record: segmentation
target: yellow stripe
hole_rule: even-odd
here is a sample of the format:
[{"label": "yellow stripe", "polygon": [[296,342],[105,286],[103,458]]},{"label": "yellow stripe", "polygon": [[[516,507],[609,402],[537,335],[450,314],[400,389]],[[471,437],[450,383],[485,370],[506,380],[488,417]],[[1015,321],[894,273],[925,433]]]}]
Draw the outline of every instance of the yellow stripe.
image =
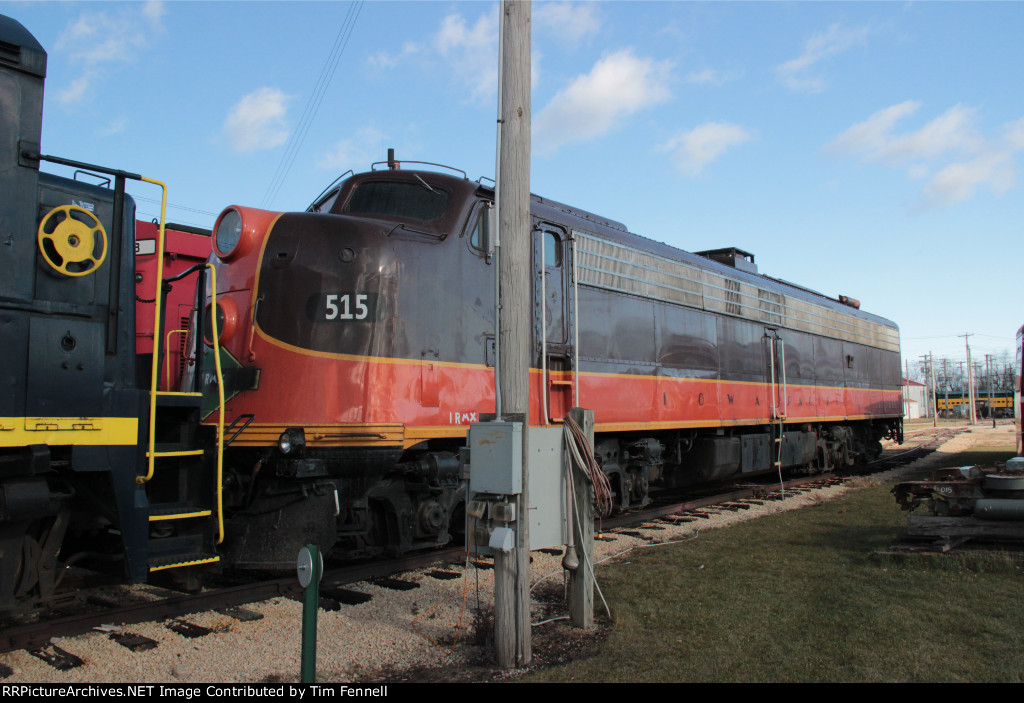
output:
[{"label": "yellow stripe", "polygon": [[112,446],[138,445],[138,418],[96,417],[0,417],[0,447],[21,447],[35,444],[56,445]]},{"label": "yellow stripe", "polygon": [[153,522],[167,520],[183,519],[209,516],[212,514],[212,510],[205,510],[188,513],[162,515],[151,515],[148,521]]},{"label": "yellow stripe", "polygon": [[[307,446],[330,447],[400,446],[407,449],[425,440],[442,438],[455,439],[467,437],[469,425],[403,426],[399,424],[351,424],[305,425],[301,423],[283,424],[259,424],[253,423],[232,443],[236,446],[274,446],[284,431],[292,427],[302,426],[306,434]],[[619,422],[597,423],[594,430],[598,432],[617,432],[752,426],[766,425],[772,421],[766,417],[756,418],[713,420],[681,420],[638,422]],[[789,425],[805,423],[842,422],[875,419],[880,416],[864,415],[838,416],[803,416],[786,418],[782,423]],[[539,428],[545,425],[535,424]]]},{"label": "yellow stripe", "polygon": [[218,557],[214,557],[205,559],[166,565],[157,567],[150,567],[149,571],[152,572],[169,569],[213,563],[217,562],[221,559]]},{"label": "yellow stripe", "polygon": [[402,424],[386,423],[321,424],[294,423],[290,424],[264,424],[252,423],[244,429],[233,442],[233,446],[268,446],[276,445],[281,434],[286,430],[293,427],[303,427],[307,446],[330,447],[363,446],[371,445],[388,446],[402,446],[404,430]]},{"label": "yellow stripe", "polygon": [[403,365],[417,367],[428,365],[446,368],[458,368],[484,370],[488,370],[493,374],[493,366],[469,363],[419,359],[407,359],[392,357],[380,357],[315,351],[295,346],[272,337],[261,329],[259,325],[254,322],[255,332],[262,340],[272,345],[303,356],[363,363],[370,363],[396,365]]},{"label": "yellow stripe", "polygon": [[409,426],[405,428],[405,449],[427,439],[440,438],[465,438],[468,432],[469,424],[464,425],[415,426]]},{"label": "yellow stripe", "polygon": [[[779,423],[766,417],[758,419],[689,421],[620,422],[595,423],[595,432],[612,432],[680,429],[755,426]],[[824,422],[839,422],[861,420],[869,420],[887,416],[855,415],[857,416],[835,416],[821,417],[813,416],[784,418],[781,423],[787,425],[802,424],[816,424]]]}]

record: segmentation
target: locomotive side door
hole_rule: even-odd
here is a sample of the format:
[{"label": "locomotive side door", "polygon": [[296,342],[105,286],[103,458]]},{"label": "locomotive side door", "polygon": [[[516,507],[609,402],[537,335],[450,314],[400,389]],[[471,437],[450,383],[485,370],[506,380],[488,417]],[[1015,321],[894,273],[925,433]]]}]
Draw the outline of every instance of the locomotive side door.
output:
[{"label": "locomotive side door", "polygon": [[569,261],[566,229],[546,222],[535,221],[533,231],[534,286],[533,335],[540,350],[542,414],[544,423],[561,422],[573,404],[574,382],[567,290]]}]

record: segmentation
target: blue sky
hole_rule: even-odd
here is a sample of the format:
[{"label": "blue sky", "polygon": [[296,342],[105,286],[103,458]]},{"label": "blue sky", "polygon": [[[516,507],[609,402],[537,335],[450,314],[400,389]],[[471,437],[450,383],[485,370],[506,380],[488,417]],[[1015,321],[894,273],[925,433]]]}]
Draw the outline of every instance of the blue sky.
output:
[{"label": "blue sky", "polygon": [[[533,2],[532,191],[624,222],[632,231],[689,251],[734,246],[754,253],[761,272],[832,295],[847,294],[901,327],[905,355],[913,362],[923,353],[963,359],[965,333],[969,333],[974,361],[1012,349],[1014,331],[1024,323],[1019,265],[1024,248],[1024,2],[891,2]],[[135,171],[168,183],[172,221],[208,226],[229,203],[301,210],[342,170],[364,170],[394,146],[399,158],[447,163],[476,177],[494,177],[497,55],[497,2],[99,2],[0,2],[0,12],[20,20],[50,53],[43,133],[43,152]],[[158,190],[135,189],[141,218],[155,217]]]}]

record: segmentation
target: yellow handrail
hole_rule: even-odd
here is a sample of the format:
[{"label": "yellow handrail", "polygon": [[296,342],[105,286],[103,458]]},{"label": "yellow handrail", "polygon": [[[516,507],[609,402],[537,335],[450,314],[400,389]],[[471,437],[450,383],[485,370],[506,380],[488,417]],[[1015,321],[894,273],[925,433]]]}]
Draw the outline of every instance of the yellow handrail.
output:
[{"label": "yellow handrail", "polygon": [[165,224],[167,197],[167,189],[164,183],[142,176],[143,181],[157,185],[162,189],[161,208],[156,248],[157,264],[155,280],[153,342],[153,347],[151,370],[151,385],[149,415],[147,465],[147,474],[143,477],[137,477],[137,483],[145,483],[152,479],[155,469],[155,446],[156,408],[159,373],[159,340],[156,333],[160,328],[162,302],[161,290],[162,282],[165,236]]},{"label": "yellow handrail", "polygon": [[[166,187],[164,183],[142,176],[141,180],[160,186],[162,190],[160,222],[156,249],[157,261],[153,333],[154,347],[152,357],[148,436],[147,469],[146,475],[137,477],[136,482],[140,484],[145,483],[152,479],[155,471],[155,461],[157,454],[155,449],[156,410],[159,374],[159,344],[158,331],[160,327],[162,304],[161,290],[163,270],[165,235],[165,221],[167,200]],[[224,537],[223,512],[223,457],[224,407],[225,403],[223,378],[217,325],[216,280],[216,269],[208,262],[205,266],[211,270],[211,330],[215,363],[219,407],[216,487],[218,522],[218,533],[217,544],[222,544]],[[175,330],[168,334],[168,347],[170,335],[180,330]],[[200,343],[197,336],[197,355]]]},{"label": "yellow handrail", "polygon": [[[210,263],[206,263],[207,268],[211,271],[211,334],[213,345],[217,381],[219,414],[217,438],[218,443],[217,454],[217,484],[218,528],[218,535],[217,544],[222,544],[224,537],[222,502],[223,498],[222,490],[224,421],[225,401],[219,343],[219,335],[217,325],[217,293],[216,268]],[[200,342],[197,337],[197,349]]]}]

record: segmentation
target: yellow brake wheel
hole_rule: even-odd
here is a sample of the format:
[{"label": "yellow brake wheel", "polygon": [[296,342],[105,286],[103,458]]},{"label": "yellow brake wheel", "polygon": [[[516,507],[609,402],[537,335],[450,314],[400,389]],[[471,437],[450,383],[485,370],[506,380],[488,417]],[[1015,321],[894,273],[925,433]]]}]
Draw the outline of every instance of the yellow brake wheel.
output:
[{"label": "yellow brake wheel", "polygon": [[107,253],[107,236],[101,222],[89,211],[78,206],[64,205],[52,209],[43,219],[39,226],[37,239],[40,252],[49,266],[63,275],[75,277],[88,275],[96,270],[104,261]]}]

